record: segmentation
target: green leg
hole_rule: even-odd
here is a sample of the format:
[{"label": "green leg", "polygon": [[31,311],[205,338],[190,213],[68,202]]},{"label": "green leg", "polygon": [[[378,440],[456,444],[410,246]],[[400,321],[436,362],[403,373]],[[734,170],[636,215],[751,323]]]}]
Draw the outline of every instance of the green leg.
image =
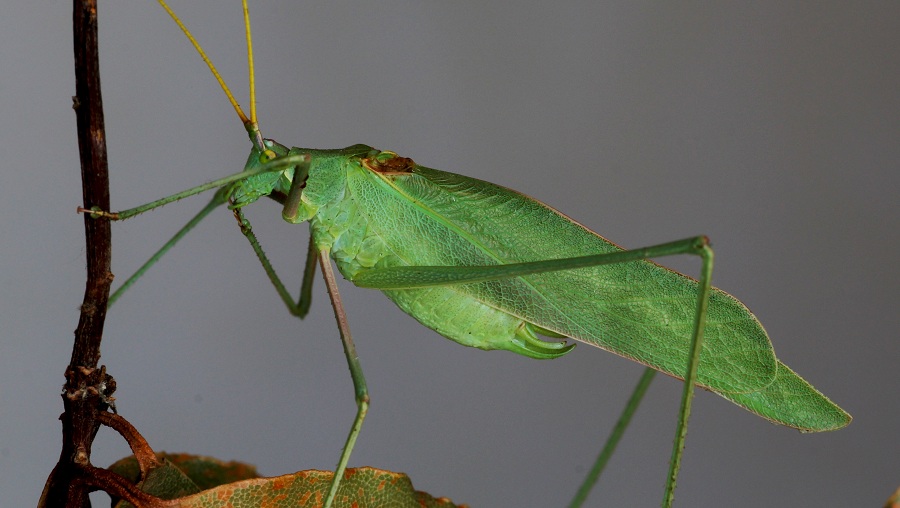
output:
[{"label": "green leg", "polygon": [[352,378],[357,406],[357,413],[335,471],[324,505],[327,508],[332,505],[353,448],[357,439],[369,406],[369,398],[366,383],[355,348],[327,251],[317,251],[311,238],[305,269],[300,299],[295,303],[269,261],[253,231],[251,225],[239,209],[234,209],[234,213],[241,227],[242,232],[251,244],[273,284],[292,314],[302,317],[308,311],[312,284],[312,276],[315,271],[315,262],[318,258],[331,300]]},{"label": "green leg", "polygon": [[644,371],[631,396],[598,457],[570,504],[568,508],[578,508],[582,506],[615,450],[619,441],[630,423],[631,419],[650,385],[657,371],[648,367]]},{"label": "green leg", "polygon": [[[639,249],[571,258],[488,266],[424,266],[375,269],[360,273],[353,281],[357,286],[379,289],[399,289],[449,285],[502,279],[531,274],[632,261],[682,254],[688,254],[700,256],[702,261],[690,354],[686,368],[681,406],[663,504],[664,508],[671,506],[685,440],[702,344],[713,264],[713,252],[706,237],[696,237]],[[609,439],[599,460],[606,461],[606,449],[614,447],[622,433],[617,429]],[[633,396],[624,413],[633,412],[640,399]],[[588,493],[580,490],[578,496],[584,498]],[[602,469],[603,463],[594,467]],[[588,478],[591,483],[597,480]]]},{"label": "green leg", "polygon": [[[686,436],[688,420],[690,413],[698,367],[710,290],[713,265],[713,252],[705,238],[701,238],[688,253],[700,256],[702,260],[698,296],[690,354],[683,386],[682,400],[662,507],[669,508],[672,504]],[[581,507],[615,449],[656,372],[652,368],[646,368],[624,410],[594,465],[570,504],[570,508]]]},{"label": "green leg", "polygon": [[702,261],[697,304],[691,348],[691,354],[687,367],[684,384],[680,413],[667,481],[665,495],[661,506],[668,508],[673,504],[677,476],[680,466],[687,431],[687,427],[694,391],[694,386],[697,376],[710,291],[714,254],[705,237],[704,242],[692,253],[699,255]]},{"label": "green leg", "polygon": [[108,303],[109,308],[151,267],[166,253],[201,221],[214,210],[226,202],[226,198],[224,188],[214,195],[210,202],[155,253],[132,275],[110,296]]},{"label": "green leg", "polygon": [[312,280],[315,272],[315,265],[317,254],[311,238],[304,270],[304,275],[300,295],[297,301],[294,300],[277,274],[253,231],[250,223],[239,208],[232,210],[244,235],[250,243],[270,280],[291,314],[301,318],[305,317],[310,307],[311,299]]},{"label": "green leg", "polygon": [[[125,220],[139,214],[178,200],[213,189],[218,189],[211,201],[194,217],[183,227],[111,295],[108,304],[108,308],[112,306],[139,278],[179,241],[213,210],[227,201],[234,183],[255,175],[269,172],[282,171],[291,166],[300,166],[302,171],[308,171],[309,159],[308,155],[290,155],[272,161],[257,168],[240,172],[172,195],[140,206],[118,212],[111,212],[78,208],[79,212],[90,213],[93,218],[103,217],[113,220]],[[304,281],[304,294],[308,295],[311,290],[311,282],[307,283],[306,278],[312,278],[307,274]],[[309,309],[308,297],[305,302],[305,309]],[[302,316],[307,312],[303,311]]]},{"label": "green leg", "polygon": [[673,255],[688,254],[702,256],[701,251],[708,246],[708,238],[700,236],[638,249],[568,258],[506,264],[478,266],[398,266],[376,269],[369,269],[356,275],[352,281],[356,286],[381,290],[396,289],[406,289],[480,282],[505,279],[527,275],[648,259]]},{"label": "green leg", "polygon": [[306,260],[301,287],[300,296],[298,303],[298,314],[301,318],[306,316],[310,309],[312,293],[312,286],[316,269],[316,263],[318,255],[312,236],[310,235]]},{"label": "green leg", "polygon": [[[257,255],[267,275],[292,315],[303,318],[307,315],[311,305],[312,289],[318,254],[311,235],[310,236],[299,297],[295,302],[278,276],[263,250],[248,221],[240,210],[233,210],[243,233],[250,243]],[[289,222],[296,223],[302,193],[308,173],[310,157],[306,154],[299,156],[302,162],[296,166],[292,184],[288,194],[284,199],[274,198],[283,205],[283,217]]]},{"label": "green leg", "polygon": [[78,212],[90,213],[93,218],[104,217],[113,220],[125,220],[145,212],[188,197],[210,190],[222,187],[228,188],[234,183],[259,174],[282,171],[292,166],[308,165],[309,161],[308,155],[289,155],[274,160],[253,169],[247,170],[204,184],[183,191],[140,206],[118,212],[111,212],[93,209],[89,210],[79,207]]},{"label": "green leg", "polygon": [[349,327],[327,250],[321,250],[318,255],[323,274],[334,311],[354,387],[356,401],[358,410],[335,471],[333,479],[324,504],[325,508],[330,508],[334,500],[353,448],[357,439],[369,406],[369,398],[366,383],[350,332]]}]

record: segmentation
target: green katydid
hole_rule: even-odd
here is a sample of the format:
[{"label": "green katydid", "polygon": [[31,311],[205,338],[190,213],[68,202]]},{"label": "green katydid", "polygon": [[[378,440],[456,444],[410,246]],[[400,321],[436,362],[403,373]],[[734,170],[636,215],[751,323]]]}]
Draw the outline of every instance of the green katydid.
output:
[{"label": "green katydid", "polygon": [[[319,261],[334,307],[351,372],[359,408],[325,503],[331,505],[368,407],[368,393],[337,290],[329,258],[334,260],[343,276],[358,286],[380,289],[403,310],[428,327],[459,343],[484,349],[504,349],[535,358],[555,358],[570,351],[574,344],[540,338],[570,338],[605,349],[686,381],[664,504],[671,503],[694,384],[700,385],[773,422],[809,431],[833,430],[849,424],[850,417],[777,360],[765,331],[743,304],[722,291],[709,288],[713,253],[702,237],[626,252],[546,205],[510,190],[471,178],[429,169],[394,153],[361,145],[335,150],[292,149],[262,137],[256,119],[251,63],[251,113],[248,119],[218,78],[249,132],[253,147],[243,172],[117,214],[94,210],[95,215],[120,220],[206,190],[219,189],[210,203],[111,297],[111,304],[185,234],[214,209],[228,203],[290,312],[302,317],[308,311],[315,261]],[[310,222],[311,241],[300,297],[295,302],[275,273],[240,209],[266,195],[284,204],[283,216],[289,223]],[[644,260],[674,254],[696,254],[704,260],[699,281]],[[199,45],[170,11],[200,52]],[[637,392],[646,387],[650,375],[644,377]],[[249,20],[245,4],[245,19],[249,44]],[[611,438],[602,457],[616,444]],[[625,411],[633,411],[639,397]]]}]

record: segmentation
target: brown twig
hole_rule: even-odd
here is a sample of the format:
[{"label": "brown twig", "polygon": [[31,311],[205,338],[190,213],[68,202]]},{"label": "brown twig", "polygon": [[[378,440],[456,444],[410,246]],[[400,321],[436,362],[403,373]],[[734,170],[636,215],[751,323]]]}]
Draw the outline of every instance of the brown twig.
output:
[{"label": "brown twig", "polygon": [[98,418],[101,423],[111,428],[120,434],[130,446],[138,465],[140,474],[140,478],[146,478],[150,470],[154,468],[160,467],[162,463],[157,456],[146,440],[132,424],[117,414],[105,413],[99,413]]},{"label": "brown twig", "polygon": [[[110,271],[111,242],[110,223],[105,219],[95,219],[86,214],[84,218],[87,261],[87,283],[69,367],[67,368],[63,399],[65,411],[61,417],[63,428],[63,444],[59,461],[47,481],[40,503],[44,507],[90,507],[88,493],[96,482],[90,481],[94,469],[90,464],[91,445],[99,427],[98,414],[108,409],[115,383],[103,369],[97,369],[100,353],[100,346],[112,275]],[[76,115],[83,187],[84,208],[96,207],[109,210],[109,194],[107,156],[99,71],[96,0],[73,0],[73,22],[76,86],[76,95],[73,99]]]},{"label": "brown twig", "polygon": [[134,506],[142,508],[176,508],[179,504],[179,500],[164,500],[143,492],[138,489],[127,479],[109,470],[88,465],[85,469],[85,478],[77,481],[91,487],[102,488],[118,499],[127,501]]},{"label": "brown twig", "polygon": [[[101,94],[97,39],[97,11],[96,0],[74,0],[74,17],[76,88],[75,106],[82,175],[84,208],[96,206],[107,211],[110,205],[105,128]],[[70,365],[96,368],[100,355],[100,344],[111,280],[110,265],[111,248],[110,221],[84,215],[87,253],[87,284]]]}]

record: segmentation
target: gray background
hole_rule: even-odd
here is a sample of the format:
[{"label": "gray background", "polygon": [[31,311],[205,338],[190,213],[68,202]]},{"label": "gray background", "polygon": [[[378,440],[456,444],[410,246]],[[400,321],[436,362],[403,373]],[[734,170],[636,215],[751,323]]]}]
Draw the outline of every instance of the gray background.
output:
[{"label": "gray background", "polygon": [[[780,358],[855,416],[852,426],[839,432],[808,436],[772,425],[711,394],[698,392],[677,497],[680,506],[879,506],[900,483],[898,340],[898,161],[900,157],[900,4],[893,2],[654,3],[650,2],[384,2],[252,3],[262,132],[291,146],[338,147],[360,142],[396,151],[426,165],[498,182],[537,197],[628,248],[702,234],[712,237],[718,257],[714,283],[744,300],[767,326]],[[107,323],[102,360],[119,382],[119,409],[159,450],[188,451],[255,463],[267,475],[307,468],[333,468],[354,410],[351,385],[321,280],[317,281],[312,315],[303,323],[288,315],[228,212],[209,218],[112,310]],[[409,472],[417,488],[476,506],[558,506],[568,501],[597,452],[641,370],[637,365],[583,344],[567,357],[548,363],[460,347],[419,326],[377,293],[344,285],[344,296],[374,403],[351,463]],[[60,391],[83,290],[84,254],[74,113],[70,8],[66,2],[30,2],[5,8],[0,27],[2,102],[2,287],[0,309],[0,505],[33,506],[60,447]],[[100,38],[114,209],[130,207],[241,169],[249,147],[242,127],[197,55],[154,1],[101,2]],[[591,506],[655,506],[660,501],[678,403],[680,383],[659,377],[593,497]],[[240,8],[236,2],[196,1],[174,4],[247,106]],[[206,201],[201,196],[114,226],[114,270],[121,281]],[[306,227],[285,225],[275,204],[264,202],[247,210],[266,249],[293,287],[305,245]],[[128,452],[120,438],[104,429],[95,444],[94,462],[104,465]],[[698,263],[687,258],[669,264],[695,274]]]}]

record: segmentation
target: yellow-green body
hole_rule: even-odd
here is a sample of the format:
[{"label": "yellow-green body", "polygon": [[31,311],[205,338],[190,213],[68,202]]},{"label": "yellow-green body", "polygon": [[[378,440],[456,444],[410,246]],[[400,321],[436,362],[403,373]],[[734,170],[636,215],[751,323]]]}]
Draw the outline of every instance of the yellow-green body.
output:
[{"label": "yellow-green body", "polygon": [[[497,265],[578,257],[621,251],[619,247],[543,203],[513,190],[464,176],[423,167],[407,159],[360,144],[338,150],[291,149],[267,140],[265,145],[278,156],[309,154],[308,172],[296,215],[284,217],[294,223],[309,221],[316,249],[329,252],[343,276],[352,281],[371,270],[407,266],[451,267]],[[696,280],[650,261],[636,261],[470,283],[402,289],[381,289],[395,304],[422,324],[463,345],[485,349],[503,349],[535,358],[553,358],[568,352],[574,344],[543,340],[537,336],[567,337],[602,348],[682,379],[689,358],[698,287]],[[849,423],[849,416],[777,360],[767,334],[753,314],[737,299],[715,287],[710,295],[697,383],[774,422],[810,431],[837,429]],[[273,192],[288,194],[295,170],[291,168],[247,179],[233,191],[234,208]],[[249,157],[247,171],[262,163],[257,149]]]}]

